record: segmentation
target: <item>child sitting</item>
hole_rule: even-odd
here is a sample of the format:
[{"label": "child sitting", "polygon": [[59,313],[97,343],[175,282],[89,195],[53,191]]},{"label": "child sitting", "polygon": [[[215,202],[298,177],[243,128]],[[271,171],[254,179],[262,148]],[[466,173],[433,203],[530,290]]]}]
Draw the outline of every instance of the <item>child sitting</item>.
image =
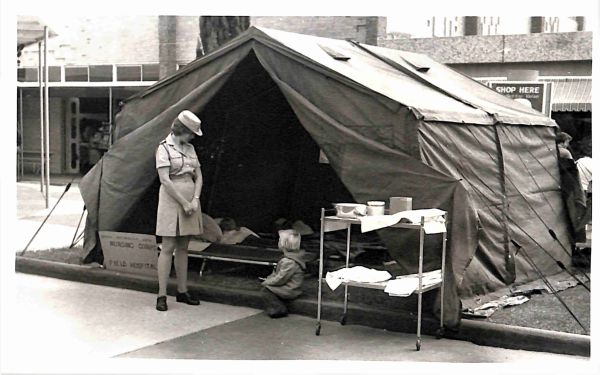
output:
[{"label": "child sitting", "polygon": [[272,318],[279,318],[287,315],[287,307],[285,302],[297,298],[302,292],[302,285],[304,278],[304,273],[306,266],[303,257],[304,253],[300,248],[300,244],[301,238],[298,232],[292,229],[279,230],[279,240],[278,247],[283,251],[284,257],[278,261],[275,271],[265,279],[262,283],[264,287],[261,292],[265,305],[265,312]]}]

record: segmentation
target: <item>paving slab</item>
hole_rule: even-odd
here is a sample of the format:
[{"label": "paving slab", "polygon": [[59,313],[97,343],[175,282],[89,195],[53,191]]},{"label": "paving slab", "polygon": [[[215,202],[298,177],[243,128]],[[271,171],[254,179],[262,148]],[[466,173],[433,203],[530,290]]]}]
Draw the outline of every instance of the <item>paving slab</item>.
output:
[{"label": "paving slab", "polygon": [[422,346],[420,351],[416,351],[415,346],[416,335],[407,334],[362,326],[352,325],[341,326],[338,322],[323,321],[321,336],[315,336],[315,320],[303,316],[293,315],[280,319],[271,319],[265,314],[259,314],[130,352],[119,356],[121,358],[138,358],[236,360],[331,360],[441,362],[482,363],[493,363],[519,361],[542,363],[548,361],[565,364],[572,363],[587,363],[588,359],[584,357],[559,355],[479,346],[468,342],[445,339],[438,340],[431,336],[422,336]]},{"label": "paving slab", "polygon": [[204,302],[198,307],[175,302],[173,297],[168,297],[169,311],[159,312],[155,310],[156,295],[126,289],[86,284],[39,276],[16,273],[15,278],[15,302],[12,308],[13,316],[17,318],[16,324],[3,327],[12,340],[9,356],[12,361],[25,364],[33,358],[37,361],[58,362],[62,361],[110,358],[119,354],[209,328],[259,313],[256,309]]}]

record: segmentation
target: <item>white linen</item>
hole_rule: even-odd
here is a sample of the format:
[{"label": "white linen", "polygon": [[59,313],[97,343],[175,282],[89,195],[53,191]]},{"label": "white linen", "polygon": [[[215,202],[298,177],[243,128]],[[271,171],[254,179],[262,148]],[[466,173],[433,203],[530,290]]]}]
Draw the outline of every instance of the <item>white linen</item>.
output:
[{"label": "white linen", "polygon": [[421,217],[424,217],[424,229],[425,233],[430,234],[441,233],[446,232],[445,221],[443,216],[446,212],[438,209],[421,209],[419,210],[402,211],[391,215],[381,215],[360,217],[359,219],[361,223],[361,231],[363,233],[391,226],[399,223],[401,219],[406,218],[415,224],[419,224],[421,220]]},{"label": "white linen", "polygon": [[[407,275],[399,276],[395,279],[388,281],[384,291],[391,296],[395,296],[404,297],[408,296],[418,289],[419,285],[419,274],[411,274]],[[441,282],[441,271],[440,269],[428,272],[422,274],[422,289]]]},{"label": "white linen", "polygon": [[345,268],[335,271],[327,273],[325,279],[329,287],[334,290],[343,282],[347,282],[349,281],[371,283],[382,282],[391,279],[392,275],[389,272],[372,269],[361,266],[354,266],[356,267]]}]

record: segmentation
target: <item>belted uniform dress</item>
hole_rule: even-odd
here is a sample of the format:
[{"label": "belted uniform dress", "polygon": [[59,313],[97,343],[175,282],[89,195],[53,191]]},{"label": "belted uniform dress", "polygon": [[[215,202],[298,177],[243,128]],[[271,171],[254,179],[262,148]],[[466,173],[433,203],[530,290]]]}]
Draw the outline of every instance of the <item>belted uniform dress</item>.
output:
[{"label": "belted uniform dress", "polygon": [[[176,190],[187,200],[191,202],[194,196],[195,184],[195,169],[200,166],[194,147],[189,142],[182,145],[175,142],[171,133],[159,145],[156,152],[156,168],[169,167],[169,176]],[[199,209],[190,215],[186,215],[182,206],[161,186],[159,192],[159,198],[157,214],[156,235],[163,236],[176,236],[199,235],[203,230],[201,210]]]}]

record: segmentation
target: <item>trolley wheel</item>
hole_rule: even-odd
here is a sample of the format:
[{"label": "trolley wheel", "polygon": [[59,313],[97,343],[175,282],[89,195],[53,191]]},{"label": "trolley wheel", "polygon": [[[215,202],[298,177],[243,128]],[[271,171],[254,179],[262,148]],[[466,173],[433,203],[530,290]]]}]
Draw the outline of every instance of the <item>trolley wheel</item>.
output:
[{"label": "trolley wheel", "polygon": [[445,331],[444,327],[441,327],[437,329],[436,334],[436,339],[441,339],[444,335]]},{"label": "trolley wheel", "polygon": [[420,351],[421,347],[421,340],[419,339],[417,339],[416,346],[416,350],[419,351]]},{"label": "trolley wheel", "polygon": [[347,320],[347,314],[343,314],[339,321],[341,325],[345,325]]},{"label": "trolley wheel", "polygon": [[320,334],[321,328],[321,324],[319,323],[317,323],[315,334],[317,336],[321,335]]}]

